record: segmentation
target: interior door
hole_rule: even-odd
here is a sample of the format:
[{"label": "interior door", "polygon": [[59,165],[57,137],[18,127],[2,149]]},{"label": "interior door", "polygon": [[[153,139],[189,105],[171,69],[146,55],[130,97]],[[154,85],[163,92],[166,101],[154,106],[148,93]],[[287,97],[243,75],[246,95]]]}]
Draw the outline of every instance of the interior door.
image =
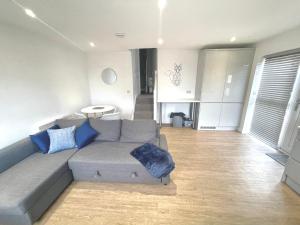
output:
[{"label": "interior door", "polygon": [[284,120],[283,126],[282,129],[279,140],[279,148],[284,151],[288,153],[290,153],[292,149],[294,141],[297,135],[298,129],[300,125],[300,64],[299,66],[297,76],[288,106]]}]

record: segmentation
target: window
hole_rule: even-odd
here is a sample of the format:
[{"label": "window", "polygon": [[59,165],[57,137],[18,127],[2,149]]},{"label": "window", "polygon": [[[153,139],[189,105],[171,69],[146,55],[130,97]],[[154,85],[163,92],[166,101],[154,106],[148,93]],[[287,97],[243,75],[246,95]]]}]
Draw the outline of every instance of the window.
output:
[{"label": "window", "polygon": [[278,142],[291,93],[292,93],[300,61],[300,52],[286,55],[266,57],[264,61],[262,74],[256,100],[250,133],[252,135],[274,148],[278,148]]}]

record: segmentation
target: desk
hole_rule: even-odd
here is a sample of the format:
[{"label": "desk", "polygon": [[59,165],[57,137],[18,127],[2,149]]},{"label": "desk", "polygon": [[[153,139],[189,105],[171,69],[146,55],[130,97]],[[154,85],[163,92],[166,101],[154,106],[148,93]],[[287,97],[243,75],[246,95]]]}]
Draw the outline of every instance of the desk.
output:
[{"label": "desk", "polygon": [[85,114],[88,118],[90,113],[91,114],[94,115],[95,119],[97,116],[97,114],[100,114],[101,116],[106,113],[112,111],[116,110],[115,109],[115,107],[110,105],[96,105],[92,106],[89,106],[81,109],[81,112]]},{"label": "desk", "polygon": [[160,127],[162,124],[162,105],[165,103],[190,103],[190,120],[191,118],[193,122],[192,124],[192,128],[195,129],[197,115],[196,117],[196,104],[201,102],[199,101],[201,100],[193,99],[160,99],[157,101],[159,105],[159,121]]}]

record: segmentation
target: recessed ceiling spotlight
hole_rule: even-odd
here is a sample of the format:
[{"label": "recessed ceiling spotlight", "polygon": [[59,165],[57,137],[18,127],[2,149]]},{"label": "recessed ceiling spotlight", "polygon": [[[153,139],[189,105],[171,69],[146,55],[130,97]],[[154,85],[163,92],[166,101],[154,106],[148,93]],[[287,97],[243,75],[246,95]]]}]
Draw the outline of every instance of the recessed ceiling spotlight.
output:
[{"label": "recessed ceiling spotlight", "polygon": [[96,46],[94,42],[91,42],[89,43],[91,47],[95,47]]},{"label": "recessed ceiling spotlight", "polygon": [[158,39],[158,44],[161,45],[164,43],[164,40],[161,38]]},{"label": "recessed ceiling spotlight", "polygon": [[124,38],[125,37],[125,33],[121,32],[117,32],[116,34],[115,32],[115,36],[119,38]]},{"label": "recessed ceiling spotlight", "polygon": [[234,36],[230,38],[230,42],[235,42],[236,41],[236,37]]},{"label": "recessed ceiling spotlight", "polygon": [[158,0],[158,6],[160,10],[162,10],[166,7],[167,1],[168,0]]},{"label": "recessed ceiling spotlight", "polygon": [[34,12],[30,9],[24,9],[25,13],[29,16],[33,18],[36,18],[36,16]]}]

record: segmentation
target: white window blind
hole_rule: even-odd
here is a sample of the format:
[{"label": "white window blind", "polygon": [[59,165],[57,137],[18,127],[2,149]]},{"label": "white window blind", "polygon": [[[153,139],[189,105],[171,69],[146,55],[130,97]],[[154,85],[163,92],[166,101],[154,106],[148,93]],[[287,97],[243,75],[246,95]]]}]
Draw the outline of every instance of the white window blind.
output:
[{"label": "white window blind", "polygon": [[280,134],[284,118],[295,80],[300,61],[300,53],[293,53],[295,54],[265,58],[260,84],[257,95],[250,133],[252,135],[274,148],[277,148]]}]

